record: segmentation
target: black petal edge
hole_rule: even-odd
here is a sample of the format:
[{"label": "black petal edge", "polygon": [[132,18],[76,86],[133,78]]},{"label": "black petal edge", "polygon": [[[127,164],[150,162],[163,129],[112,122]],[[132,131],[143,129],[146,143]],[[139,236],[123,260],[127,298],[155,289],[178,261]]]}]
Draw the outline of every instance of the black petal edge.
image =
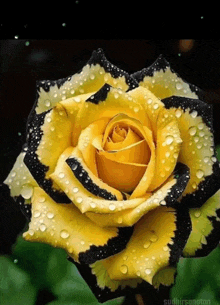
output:
[{"label": "black petal edge", "polygon": [[48,166],[43,165],[38,158],[38,156],[36,153],[37,149],[42,137],[43,133],[41,126],[43,125],[46,114],[51,111],[51,109],[47,111],[40,114],[31,114],[31,120],[28,121],[29,132],[27,135],[27,147],[26,145],[27,152],[24,158],[24,162],[25,164],[36,181],[53,200],[58,203],[71,203],[70,199],[66,195],[66,194],[57,190],[53,189],[52,184],[52,179],[45,179],[45,175],[48,170]]},{"label": "black petal edge", "polygon": [[[212,224],[213,228],[210,234],[207,236],[206,237],[207,244],[202,244],[202,248],[201,249],[197,249],[194,256],[192,257],[201,257],[206,256],[213,250],[218,246],[220,239],[220,221],[217,221],[215,217],[213,216],[209,216],[208,218]],[[220,209],[219,209],[217,210],[216,211],[217,217],[220,217]]]},{"label": "black petal edge", "polygon": [[[199,184],[196,191],[194,193],[185,195],[181,200],[181,204],[189,208],[198,208],[202,206],[209,198],[215,194],[220,187],[220,164],[217,160],[213,165],[213,174],[206,176],[204,180],[201,182]],[[197,99],[194,99],[176,96],[174,96],[167,98],[162,100],[162,101],[167,109],[180,107],[181,109],[185,111],[190,108],[189,114],[194,111],[197,111],[199,116],[201,116],[204,122],[210,129],[213,135],[213,124],[212,109],[211,105],[209,105]],[[212,157],[216,157],[216,152],[214,152]]]},{"label": "black petal edge", "polygon": [[131,90],[139,86],[137,81],[129,74],[116,66],[110,63],[106,58],[102,49],[100,48],[93,52],[91,57],[87,63],[88,64],[91,66],[91,65],[95,65],[99,64],[102,68],[103,67],[106,73],[110,73],[113,78],[125,77],[125,80],[127,84],[129,87],[127,91]]},{"label": "black petal edge", "polygon": [[177,200],[181,195],[185,189],[189,180],[190,176],[190,171],[188,167],[186,165],[179,162],[176,166],[173,173],[173,176],[176,180],[177,178],[176,184],[172,186],[169,193],[164,199],[165,203],[166,201],[166,206],[171,207],[178,207],[180,204]]},{"label": "black petal edge", "polygon": [[97,299],[101,303],[105,302],[109,300],[123,296],[133,296],[136,294],[145,294],[146,296],[150,296],[150,298],[154,302],[151,304],[158,305],[162,304],[163,300],[168,298],[169,291],[172,286],[167,287],[161,284],[158,290],[157,290],[151,285],[145,281],[138,284],[136,288],[126,286],[123,290],[120,285],[115,291],[111,291],[108,287],[103,288],[103,289],[98,286],[96,276],[93,274],[89,265],[76,263],[71,257],[68,257],[68,260],[74,264],[77,268],[79,272],[86,282]]},{"label": "black petal edge", "polygon": [[174,73],[186,83],[188,84],[192,92],[194,92],[201,100],[205,100],[206,98],[205,92],[198,87],[194,85],[187,82],[180,77],[179,74],[174,71],[170,65],[170,63],[166,60],[162,54],[160,54],[160,55],[155,61],[152,65],[139,71],[138,71],[131,75],[134,78],[138,81],[138,83],[142,82],[145,76],[153,77],[154,73],[158,71],[162,70],[165,72],[167,68],[170,68],[171,72]]},{"label": "black petal edge", "polygon": [[106,85],[103,85],[103,87],[101,87],[99,91],[98,91],[93,95],[89,97],[86,101],[86,102],[90,102],[95,104],[99,104],[100,102],[105,101],[109,92],[111,88],[112,87],[108,84],[104,84]]},{"label": "black petal edge", "polygon": [[[83,187],[96,196],[103,198],[107,200],[117,200],[117,197],[108,191],[99,187],[98,185],[93,182],[89,175],[85,170],[78,160],[75,158],[70,158],[66,160],[66,162],[71,169],[74,175],[83,186]],[[122,194],[123,196],[124,199],[124,194]]]},{"label": "black petal edge", "polygon": [[175,235],[172,239],[173,243],[171,244],[168,243],[168,247],[170,248],[170,252],[169,265],[172,266],[176,266],[179,260],[179,259],[182,255],[183,250],[187,242],[189,236],[192,229],[191,221],[188,209],[181,208],[177,208],[175,212],[176,216],[176,222],[175,220],[176,226]]},{"label": "black petal edge", "polygon": [[121,227],[123,228],[118,228],[118,236],[112,238],[108,240],[107,244],[103,246],[90,246],[90,249],[85,252],[80,252],[79,255],[79,262],[83,264],[91,264],[97,261],[98,260],[104,259],[121,251],[126,247],[126,245],[130,238],[133,232],[134,227]]},{"label": "black petal edge", "polygon": [[0,255],[4,255],[11,254],[12,250],[12,246],[16,241],[17,237],[24,228],[26,224],[26,219],[20,209],[18,204],[15,202],[15,198],[10,197],[10,190],[8,185],[4,184],[0,184],[0,203],[1,201],[0,208]]}]

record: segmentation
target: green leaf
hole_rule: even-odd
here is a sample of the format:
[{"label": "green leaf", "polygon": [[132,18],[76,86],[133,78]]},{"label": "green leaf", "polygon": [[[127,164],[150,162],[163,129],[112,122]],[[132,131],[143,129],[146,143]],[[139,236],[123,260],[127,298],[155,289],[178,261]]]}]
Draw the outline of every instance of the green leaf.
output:
[{"label": "green leaf", "polygon": [[16,265],[16,260],[15,264],[10,258],[1,256],[0,259],[0,305],[10,305],[14,304],[19,305],[34,305],[36,297],[37,289],[31,284],[30,277],[22,270]]}]

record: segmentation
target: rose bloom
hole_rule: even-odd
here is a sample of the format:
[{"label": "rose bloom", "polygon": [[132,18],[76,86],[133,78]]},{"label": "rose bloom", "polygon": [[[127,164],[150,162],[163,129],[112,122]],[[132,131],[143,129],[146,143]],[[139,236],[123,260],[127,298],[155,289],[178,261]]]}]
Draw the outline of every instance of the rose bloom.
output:
[{"label": "rose bloom", "polygon": [[27,121],[27,138],[22,150],[5,182],[9,186],[11,194],[17,201],[30,221],[28,231],[22,235],[26,241],[46,243],[66,250],[69,258],[77,267],[100,302],[123,295],[130,289],[138,289],[151,285],[157,289],[174,284],[177,262],[181,256],[194,257],[206,255],[216,247],[219,241],[220,200],[220,171],[214,147],[212,119],[212,107],[203,101],[203,92],[195,86],[187,83],[172,69],[167,61],[161,55],[151,66],[131,75],[111,64],[105,57],[102,50],[94,51],[88,63],[75,75],[55,81],[39,81],[37,85],[37,94],[36,101]]}]

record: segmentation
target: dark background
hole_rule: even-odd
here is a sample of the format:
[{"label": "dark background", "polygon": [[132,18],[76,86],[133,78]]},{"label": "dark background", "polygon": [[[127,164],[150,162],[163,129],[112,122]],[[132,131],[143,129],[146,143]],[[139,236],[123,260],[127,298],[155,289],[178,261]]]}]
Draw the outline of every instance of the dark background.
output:
[{"label": "dark background", "polygon": [[[24,24],[9,33],[10,39],[0,40],[0,139],[1,150],[0,152],[1,168],[0,182],[3,181],[10,170],[25,140],[25,132],[26,120],[34,102],[36,93],[35,86],[36,81],[47,79],[53,80],[71,75],[77,72],[84,66],[90,57],[93,50],[101,47],[104,51],[109,61],[130,73],[137,71],[152,64],[161,53],[165,56],[175,71],[185,80],[196,85],[205,91],[207,95],[206,98],[207,102],[213,104],[215,138],[216,144],[220,144],[220,128],[219,124],[220,102],[220,40],[202,39],[169,39],[167,40],[127,39],[30,39],[26,38],[31,31],[29,24]],[[59,26],[61,32],[68,31],[69,24],[60,22]],[[0,28],[4,31],[4,23]]]}]

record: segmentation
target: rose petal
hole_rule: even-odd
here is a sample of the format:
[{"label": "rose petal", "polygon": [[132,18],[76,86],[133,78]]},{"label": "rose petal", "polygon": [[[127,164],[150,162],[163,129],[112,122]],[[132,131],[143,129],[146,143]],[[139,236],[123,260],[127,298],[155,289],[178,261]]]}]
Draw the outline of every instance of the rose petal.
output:
[{"label": "rose petal", "polygon": [[[80,154],[79,150],[70,147],[61,155],[58,161],[55,171],[51,176],[51,177],[61,189],[63,189],[70,199],[78,208],[82,213],[89,211],[93,211],[99,213],[112,213],[129,208],[133,208],[143,202],[146,198],[139,198],[127,201],[125,195],[118,191],[108,186],[96,177],[92,174],[86,166],[82,158],[79,158]],[[68,157],[73,158],[71,157],[76,156],[75,161],[77,166],[72,167],[72,171],[65,160],[68,160]],[[116,200],[112,200],[114,195],[116,196]],[[100,195],[106,199],[98,197]],[[121,198],[121,200],[117,200],[117,198]]]},{"label": "rose petal", "polygon": [[[188,212],[180,211],[176,211],[171,208],[160,207],[150,212],[146,215],[135,225],[133,234],[125,249],[119,253],[104,260],[90,265],[91,271],[88,267],[84,273],[83,266],[76,264],[84,278],[86,280],[98,299],[103,301],[109,299],[113,296],[118,296],[123,295],[126,291],[126,286],[135,287],[144,280],[158,287],[162,283],[169,285],[173,283],[174,279],[175,267],[185,245],[191,229]],[[168,279],[164,278],[168,275]],[[94,276],[96,276],[96,281]]]},{"label": "rose petal", "polygon": [[[166,206],[176,208],[182,205],[177,200],[181,195],[186,187],[189,180],[189,171],[188,167],[183,164],[178,163],[173,173],[166,183],[158,190],[153,193],[146,193],[146,199],[136,207],[114,213],[115,214],[102,214],[91,212],[86,213],[89,218],[101,226],[130,226],[134,225],[137,221],[151,210],[161,206]],[[129,203],[129,200],[126,201]]]},{"label": "rose petal", "polygon": [[54,108],[46,112],[36,115],[35,116],[32,121],[32,127],[29,131],[27,138],[27,152],[24,158],[24,162],[36,181],[56,202],[63,203],[68,203],[69,200],[65,194],[53,183],[49,176],[54,170],[58,159],[60,155],[65,149],[71,145],[71,140],[72,124],[68,117],[64,107],[58,103]]},{"label": "rose petal", "polygon": [[[147,165],[143,164],[135,163],[119,162],[111,160],[110,157],[108,158],[100,152],[101,153],[97,153],[96,157],[98,173],[99,177],[106,183],[114,188],[119,190],[123,192],[127,192],[129,193],[133,191],[138,185],[143,176],[147,169]],[[116,158],[116,155],[111,157]]]},{"label": "rose petal", "polygon": [[124,229],[110,228],[108,229],[97,226],[84,215],[72,204],[65,205],[57,205],[42,189],[35,187],[32,199],[32,218],[29,224],[29,230],[22,235],[26,240],[34,242],[41,242],[49,244],[53,246],[65,249],[76,262],[85,263],[92,263],[99,259],[103,259],[120,251],[124,248],[132,232],[132,228]]},{"label": "rose petal", "polygon": [[174,169],[176,165],[177,159],[180,151],[182,140],[180,136],[180,132],[176,118],[174,115],[164,108],[162,108],[159,112],[157,120],[157,127],[155,143],[156,143],[156,149],[155,170],[153,179],[150,185],[148,190],[151,191],[157,188],[170,176]]},{"label": "rose petal", "polygon": [[198,96],[202,94],[201,90],[197,87],[186,82],[176,73],[174,72],[169,63],[161,54],[156,61],[149,67],[137,72],[132,75],[138,82],[140,86],[142,86],[148,89],[155,94],[158,98],[165,98],[174,95],[183,96],[193,98],[198,98]]},{"label": "rose petal", "polygon": [[194,256],[199,257],[208,255],[218,244],[220,239],[220,191],[217,191],[214,195],[203,204],[201,208],[190,209],[190,216],[192,224],[192,230],[186,245],[183,253],[186,257],[190,256],[190,257]]},{"label": "rose petal", "polygon": [[214,144],[212,122],[212,117],[211,106],[199,100],[180,97],[174,97],[176,96],[162,100],[169,111],[177,116],[177,118],[182,140],[180,154],[178,160],[188,166],[190,170],[190,180],[184,193],[183,194],[182,204],[191,207],[199,207],[209,199],[220,187],[220,170],[214,149]]},{"label": "rose petal", "polygon": [[23,152],[21,152],[17,158],[15,163],[12,169],[7,177],[3,183],[7,184],[10,190],[10,195],[13,197],[19,196],[21,194],[22,190],[25,186],[29,186],[30,188],[38,185],[37,183],[24,163],[23,159],[24,159],[26,152],[26,147],[24,147]]},{"label": "rose petal", "polygon": [[[145,125],[149,127],[149,120],[146,113],[141,105],[140,106],[139,100],[132,98],[129,93],[130,91],[127,93],[119,89],[114,88],[107,84],[105,84],[98,92],[88,98],[78,113],[75,124],[73,138],[74,136],[74,145],[76,145],[80,134],[82,130],[92,123],[104,117],[111,118],[120,113],[123,113],[130,117],[135,118]],[[131,91],[135,91],[135,89]]]},{"label": "rose petal", "polygon": [[44,112],[53,107],[62,100],[68,99],[72,97],[91,92],[99,90],[106,82],[112,86],[119,88],[125,91],[137,87],[138,85],[135,79],[131,77],[128,73],[120,69],[109,62],[106,58],[102,49],[97,49],[99,50],[93,52],[92,56],[89,60],[87,64],[77,73],[71,76],[66,77],[62,79],[56,80],[50,80],[38,81],[37,86],[38,96],[34,107],[37,114]]}]

